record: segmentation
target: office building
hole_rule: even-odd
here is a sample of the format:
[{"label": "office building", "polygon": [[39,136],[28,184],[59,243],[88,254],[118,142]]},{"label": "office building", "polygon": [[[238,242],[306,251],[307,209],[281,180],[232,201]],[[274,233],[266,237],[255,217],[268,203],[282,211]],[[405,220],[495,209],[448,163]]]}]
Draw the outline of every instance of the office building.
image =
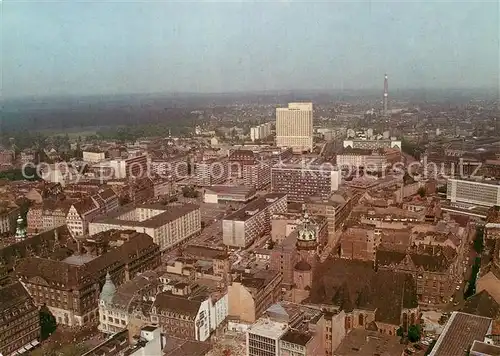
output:
[{"label": "office building", "polygon": [[108,271],[117,286],[138,274],[158,267],[160,263],[160,253],[159,246],[146,234],[133,231],[123,231],[113,230],[85,239],[79,239],[78,250],[73,254],[61,260],[35,257],[23,258],[16,267],[16,272],[25,287],[38,306],[46,305],[54,316],[58,324],[63,324],[69,326],[80,326],[99,320],[98,297],[100,290],[100,286],[104,284]]},{"label": "office building", "polygon": [[159,245],[162,251],[177,246],[193,235],[201,231],[201,216],[199,206],[194,204],[176,204],[168,206],[156,204],[125,207],[119,210],[95,218],[89,225],[89,231],[91,235],[112,229],[129,230],[134,230],[138,232],[143,232],[152,237],[154,242]]},{"label": "office building", "polygon": [[497,205],[500,205],[500,184],[496,181],[478,181],[450,178],[447,183],[447,199],[454,203],[462,203],[472,205],[478,205],[490,207]]},{"label": "office building", "polygon": [[276,145],[279,147],[290,147],[296,152],[309,151],[313,150],[313,103],[289,103],[287,108],[276,108]]},{"label": "office building", "polygon": [[223,233],[223,241],[226,246],[241,248],[247,247],[258,238],[271,231],[270,217],[275,214],[279,213],[283,213],[287,211],[287,198],[286,194],[275,193],[271,193],[252,201],[244,207],[229,215],[224,217],[222,225]]},{"label": "office building", "polygon": [[330,197],[333,192],[337,191],[341,182],[341,173],[331,165],[324,165],[308,164],[304,165],[298,164],[277,164],[271,168],[271,188],[273,193],[282,193],[288,195],[288,200],[294,202],[304,202],[308,197],[318,196],[326,199]]}]

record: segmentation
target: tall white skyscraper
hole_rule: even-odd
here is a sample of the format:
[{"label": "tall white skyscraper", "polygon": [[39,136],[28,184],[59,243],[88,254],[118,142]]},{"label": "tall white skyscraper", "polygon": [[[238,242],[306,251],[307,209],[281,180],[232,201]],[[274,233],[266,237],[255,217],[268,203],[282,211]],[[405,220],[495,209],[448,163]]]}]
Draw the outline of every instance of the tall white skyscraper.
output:
[{"label": "tall white skyscraper", "polygon": [[312,151],[313,147],[313,103],[289,103],[287,108],[276,108],[276,143],[278,147],[291,147],[295,152],[308,151]]}]

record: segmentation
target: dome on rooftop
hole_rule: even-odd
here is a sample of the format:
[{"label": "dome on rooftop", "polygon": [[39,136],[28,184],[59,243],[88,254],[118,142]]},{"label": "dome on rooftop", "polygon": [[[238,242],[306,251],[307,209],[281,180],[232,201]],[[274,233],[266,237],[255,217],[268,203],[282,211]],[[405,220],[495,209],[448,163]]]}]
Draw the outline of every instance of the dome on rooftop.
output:
[{"label": "dome on rooftop", "polygon": [[99,299],[104,302],[107,303],[111,303],[111,302],[116,291],[116,288],[113,282],[109,273],[110,272],[107,272],[106,277],[106,281],[101,291]]},{"label": "dome on rooftop", "polygon": [[312,223],[307,212],[306,213],[305,208],[304,206],[304,211],[303,216],[299,225],[297,229],[297,239],[300,241],[315,241],[316,239],[316,231],[315,227]]}]

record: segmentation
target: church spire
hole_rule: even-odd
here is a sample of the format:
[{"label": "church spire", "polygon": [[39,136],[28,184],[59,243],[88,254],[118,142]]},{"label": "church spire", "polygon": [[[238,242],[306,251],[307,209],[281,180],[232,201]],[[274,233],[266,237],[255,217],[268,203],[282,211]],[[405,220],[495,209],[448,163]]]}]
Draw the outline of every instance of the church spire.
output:
[{"label": "church spire", "polygon": [[24,226],[24,221],[20,214],[17,220],[17,225],[15,237],[16,239],[21,240],[26,238],[26,230]]}]

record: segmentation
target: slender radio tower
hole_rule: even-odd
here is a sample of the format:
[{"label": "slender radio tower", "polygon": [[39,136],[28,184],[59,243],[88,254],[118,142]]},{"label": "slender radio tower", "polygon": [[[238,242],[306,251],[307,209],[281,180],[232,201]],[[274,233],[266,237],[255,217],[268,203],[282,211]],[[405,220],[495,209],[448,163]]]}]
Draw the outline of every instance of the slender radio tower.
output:
[{"label": "slender radio tower", "polygon": [[388,115],[388,78],[387,74],[385,74],[384,80],[384,84],[383,103],[383,115],[386,116]]}]

